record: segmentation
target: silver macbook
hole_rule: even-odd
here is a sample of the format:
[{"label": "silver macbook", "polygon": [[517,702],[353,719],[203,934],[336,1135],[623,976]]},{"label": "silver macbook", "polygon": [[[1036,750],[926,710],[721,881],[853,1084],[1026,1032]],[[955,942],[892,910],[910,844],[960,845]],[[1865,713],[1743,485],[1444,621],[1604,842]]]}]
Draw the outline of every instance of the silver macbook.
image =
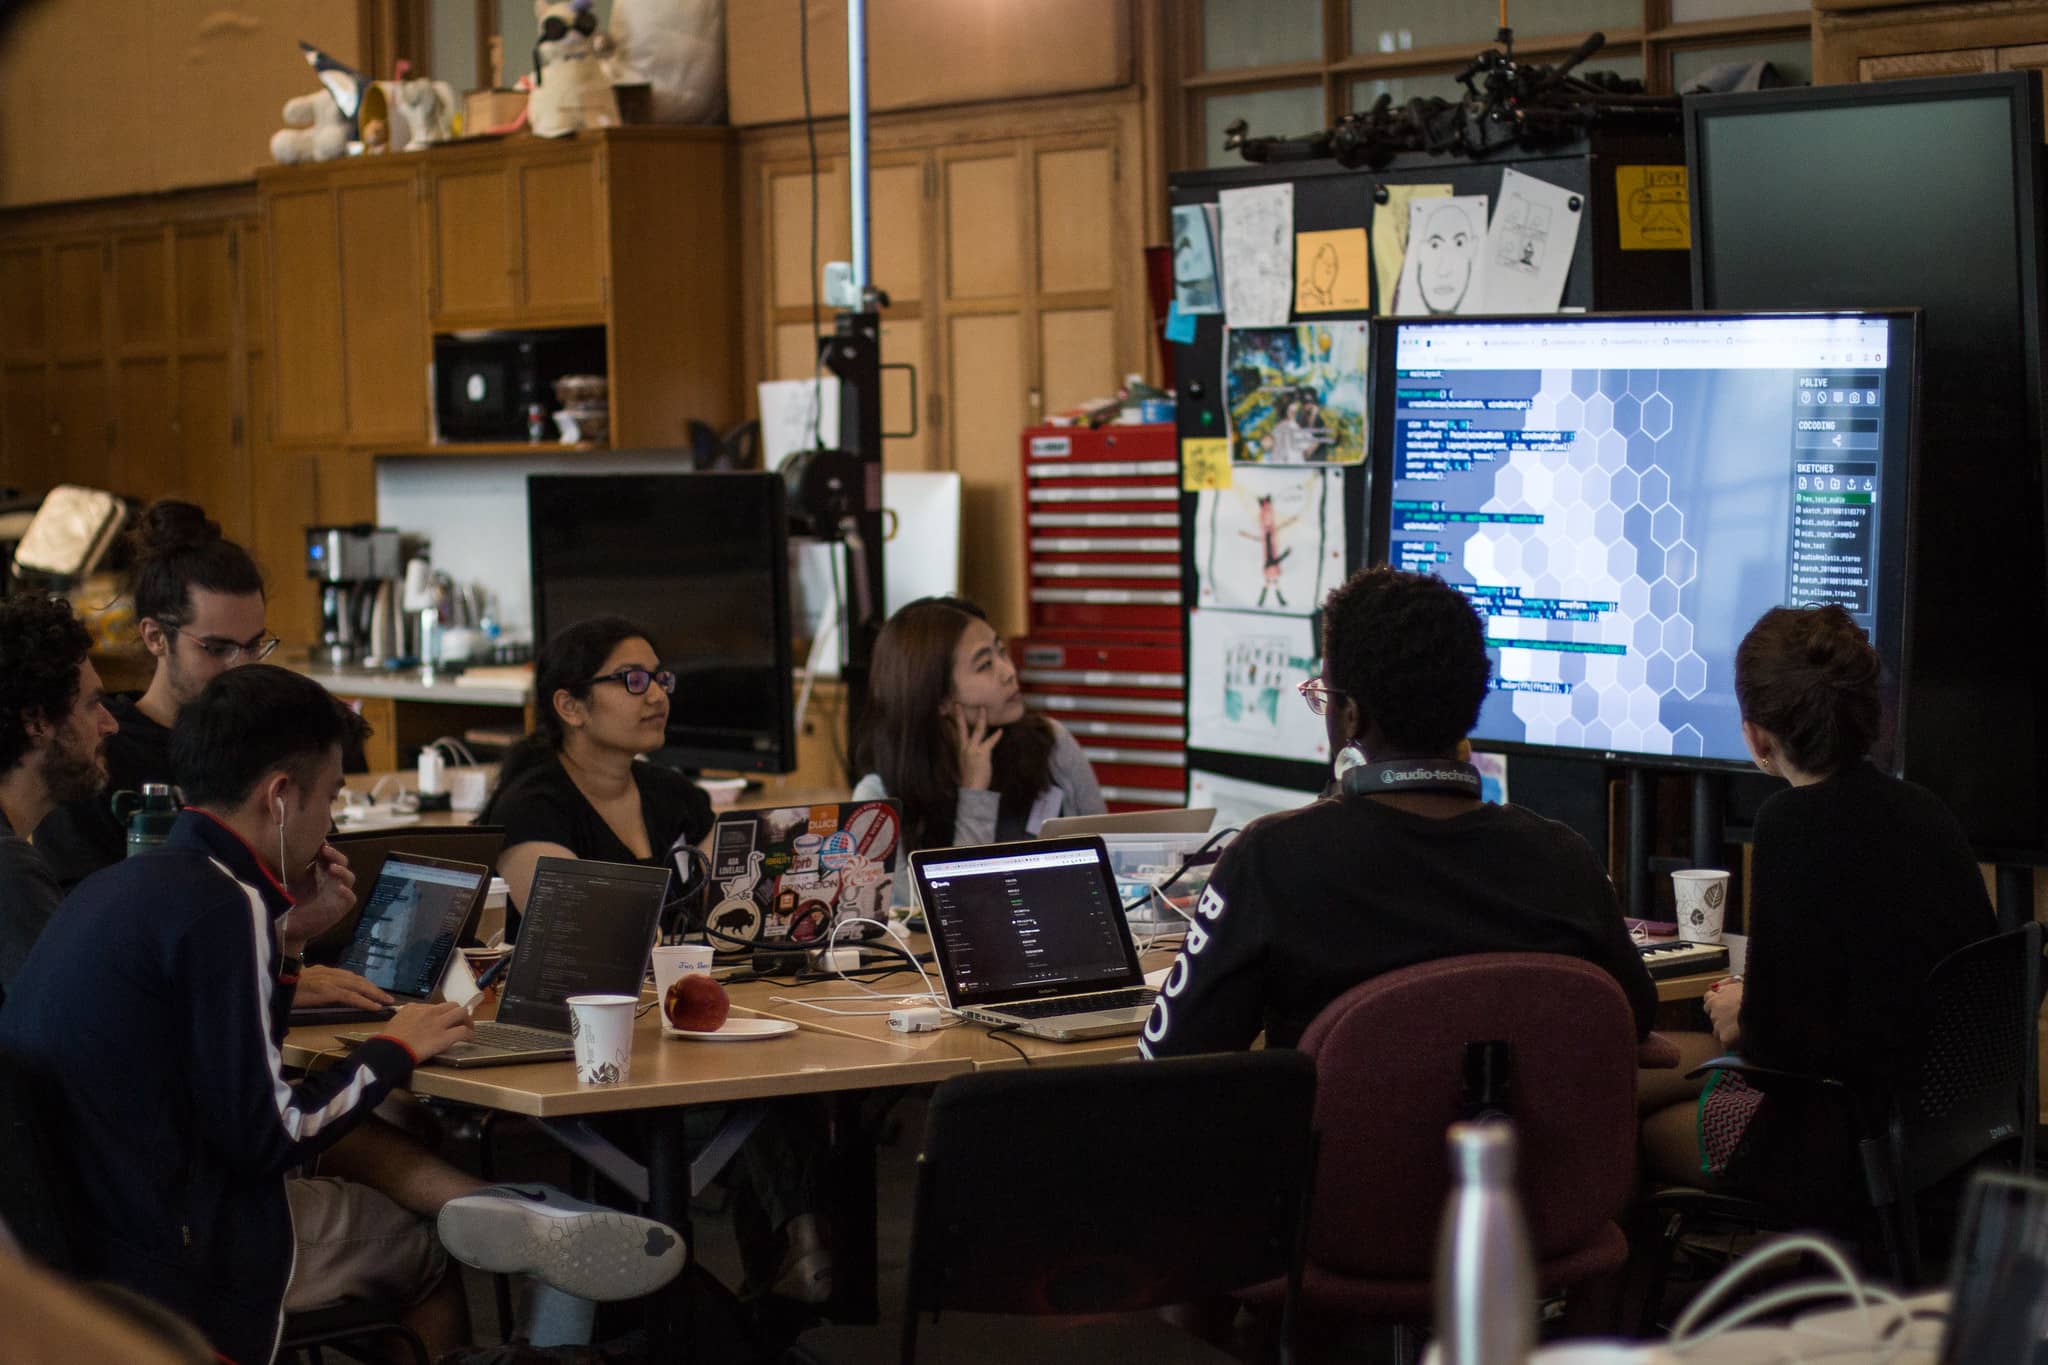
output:
[{"label": "silver macbook", "polygon": [[[476,1041],[456,1044],[423,1064],[467,1068],[567,1059],[574,1056],[567,999],[584,993],[639,996],[671,878],[668,868],[562,858],[540,858],[537,865],[496,1019],[475,1024]],[[372,1035],[338,1035],[357,1042]]]},{"label": "silver macbook", "polygon": [[1212,826],[1216,812],[1214,808],[1165,808],[1087,816],[1054,817],[1045,821],[1038,835],[1042,839],[1092,834],[1207,833]]},{"label": "silver macbook", "polygon": [[[393,853],[384,861],[354,927],[353,936],[336,965],[359,975],[404,1003],[437,1000],[457,946],[473,928],[488,893],[491,872],[487,866],[407,853]],[[394,1010],[315,1006],[291,1010],[292,1026],[374,1021],[389,1018]]]},{"label": "silver macbook", "polygon": [[970,1019],[1056,1042],[1139,1033],[1155,996],[1146,986],[1103,840],[1093,835],[977,847],[921,851],[911,856],[912,871],[950,1006]]}]

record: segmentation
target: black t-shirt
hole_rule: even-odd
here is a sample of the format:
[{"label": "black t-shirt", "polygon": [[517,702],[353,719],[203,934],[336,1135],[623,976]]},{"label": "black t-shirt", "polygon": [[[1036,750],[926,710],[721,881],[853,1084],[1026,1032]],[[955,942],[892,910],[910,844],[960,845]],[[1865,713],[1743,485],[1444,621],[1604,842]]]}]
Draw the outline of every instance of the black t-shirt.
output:
[{"label": "black t-shirt", "polygon": [[[488,814],[489,820],[504,827],[504,847],[541,841],[567,847],[577,858],[652,866],[667,866],[671,848],[679,837],[694,845],[709,833],[714,821],[710,799],[693,781],[675,771],[649,762],[634,762],[633,775],[640,794],[650,857],[642,859],[626,847],[567,774],[558,757],[550,756],[536,767],[520,775],[498,795]],[[519,914],[508,906],[508,937],[516,937]]]},{"label": "black t-shirt", "polygon": [[120,791],[140,792],[143,783],[172,783],[171,731],[139,710],[140,692],[110,694],[104,701],[120,728],[106,740],[105,751],[109,773],[108,787],[99,794],[60,805],[35,830],[33,840],[60,885],[67,890],[92,873],[121,860],[126,854],[126,826],[112,813],[111,796]]},{"label": "black t-shirt", "polygon": [[1586,960],[1612,974],[1628,997],[1640,1037],[1651,1031],[1657,1002],[1655,988],[1625,926],[1611,882],[1590,847],[1570,828],[1515,806],[1486,805],[1446,819],[1421,816],[1366,796],[1337,796],[1256,820],[1227,848],[1197,909],[1184,957],[1147,1023],[1140,1047],[1152,1057],[1245,1049],[1263,1029],[1269,1046],[1293,1046],[1320,1012],[1346,990],[1386,972],[1450,956],[1517,951],[1564,954]]}]

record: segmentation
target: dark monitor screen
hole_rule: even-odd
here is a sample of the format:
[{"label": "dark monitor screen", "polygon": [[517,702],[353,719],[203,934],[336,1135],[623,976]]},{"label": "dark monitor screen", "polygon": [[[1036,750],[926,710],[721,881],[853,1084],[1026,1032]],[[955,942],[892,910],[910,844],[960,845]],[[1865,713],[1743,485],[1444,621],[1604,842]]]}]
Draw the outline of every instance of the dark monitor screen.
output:
[{"label": "dark monitor screen", "polygon": [[655,940],[669,880],[667,868],[544,857],[538,861],[497,1019],[506,1023],[567,1032],[569,1024],[568,998],[581,994],[638,995]]},{"label": "dark monitor screen", "polygon": [[621,615],[651,630],[661,661],[679,677],[666,732],[671,758],[685,766],[785,772],[794,768],[789,571],[784,485],[778,476],[762,473],[692,473],[655,475],[531,476],[528,491],[536,634],[542,640],[569,624],[601,615]]},{"label": "dark monitor screen", "polygon": [[1104,844],[1096,837],[951,850],[917,857],[919,893],[954,1003],[990,1003],[1088,988],[1138,984],[1140,975]]},{"label": "dark monitor screen", "polygon": [[1897,679],[1903,636],[1907,494],[1914,429],[1915,349],[1912,314],[1644,315],[1384,323],[1376,352],[1376,542],[1397,568],[1438,574],[1464,591],[1484,619],[1494,679],[1472,738],[1487,745],[1583,752],[1668,765],[1748,765],[1733,687],[1734,648],[1757,618],[1773,605],[1839,603],[1865,628]]}]

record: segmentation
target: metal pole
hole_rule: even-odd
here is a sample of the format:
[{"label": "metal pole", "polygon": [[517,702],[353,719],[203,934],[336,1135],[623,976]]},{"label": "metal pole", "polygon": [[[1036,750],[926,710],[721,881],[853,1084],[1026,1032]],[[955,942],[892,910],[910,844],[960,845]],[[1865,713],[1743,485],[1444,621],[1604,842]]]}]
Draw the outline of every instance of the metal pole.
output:
[{"label": "metal pole", "polygon": [[866,0],[848,0],[848,68],[849,157],[851,176],[851,244],[853,283],[858,299],[854,310],[868,312],[868,291],[870,287],[870,229],[866,15]]}]

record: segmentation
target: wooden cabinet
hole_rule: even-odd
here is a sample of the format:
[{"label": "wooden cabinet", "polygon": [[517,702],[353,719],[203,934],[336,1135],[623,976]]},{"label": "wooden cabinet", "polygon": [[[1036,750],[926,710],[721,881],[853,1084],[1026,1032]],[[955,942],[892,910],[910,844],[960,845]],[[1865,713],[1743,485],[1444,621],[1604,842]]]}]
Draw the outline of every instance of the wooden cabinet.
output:
[{"label": "wooden cabinet", "polygon": [[1923,4],[1874,3],[1870,0],[1816,0],[1813,21],[1814,79],[1823,84],[2034,69],[2048,64],[2048,0],[1971,0],[1967,3]]},{"label": "wooden cabinet", "polygon": [[[963,480],[963,585],[1008,635],[1025,631],[1024,563],[1015,452],[1019,431],[1083,399],[1112,393],[1126,373],[1152,370],[1142,259],[1139,102],[1133,94],[1043,101],[1020,108],[876,120],[871,185],[874,284],[889,294],[882,335],[884,363],[909,365],[915,377],[884,371],[883,430],[917,434],[884,439],[884,462],[891,469],[957,469]],[[743,134],[744,231],[755,252],[748,260],[748,379],[809,379],[815,366],[811,312],[811,169],[801,129]],[[820,133],[817,261],[844,259],[849,248],[843,132]]]},{"label": "wooden cabinet", "polygon": [[502,152],[429,166],[433,276],[429,294],[432,323],[437,332],[468,328],[602,323],[605,301],[601,159],[588,144],[535,142],[510,156]]}]

